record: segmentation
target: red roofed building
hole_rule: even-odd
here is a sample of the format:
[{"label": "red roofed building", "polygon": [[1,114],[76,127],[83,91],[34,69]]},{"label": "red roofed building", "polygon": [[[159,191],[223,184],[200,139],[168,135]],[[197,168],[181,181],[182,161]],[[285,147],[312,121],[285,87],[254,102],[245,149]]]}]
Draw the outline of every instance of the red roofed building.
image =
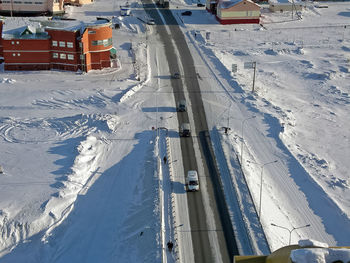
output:
[{"label": "red roofed building", "polygon": [[[111,67],[112,33],[111,22],[104,20],[97,20],[96,22],[88,24],[74,21],[73,26],[69,22],[57,21],[45,21],[41,23],[41,27],[24,27],[9,31],[2,35],[1,39],[3,46],[4,70],[46,70],[55,69],[75,71],[79,69],[87,72],[92,69],[99,69]],[[0,30],[3,27],[1,23]]]},{"label": "red roofed building", "polygon": [[218,21],[222,24],[259,24],[260,20],[260,6],[249,0],[238,0],[234,1],[222,1],[218,3],[217,8],[217,12],[216,16]]}]

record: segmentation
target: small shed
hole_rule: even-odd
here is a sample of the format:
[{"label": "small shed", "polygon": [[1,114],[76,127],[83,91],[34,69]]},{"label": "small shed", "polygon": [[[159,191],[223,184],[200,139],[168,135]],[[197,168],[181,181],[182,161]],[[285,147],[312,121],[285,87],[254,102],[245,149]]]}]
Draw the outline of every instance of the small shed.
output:
[{"label": "small shed", "polygon": [[260,21],[260,6],[253,2],[249,0],[237,0],[235,1],[226,1],[220,2],[217,6],[217,12],[216,16],[218,21],[222,24],[258,24]]}]

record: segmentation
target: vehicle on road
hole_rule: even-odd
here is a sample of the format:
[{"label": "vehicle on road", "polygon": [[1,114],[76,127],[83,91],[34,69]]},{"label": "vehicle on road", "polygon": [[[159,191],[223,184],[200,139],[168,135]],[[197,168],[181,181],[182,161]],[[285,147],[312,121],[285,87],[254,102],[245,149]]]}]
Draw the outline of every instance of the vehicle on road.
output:
[{"label": "vehicle on road", "polygon": [[180,112],[185,112],[187,111],[186,100],[181,100],[178,102],[177,111]]},{"label": "vehicle on road", "polygon": [[176,72],[171,76],[175,79],[180,79],[181,77],[181,75],[177,72]]},{"label": "vehicle on road", "polygon": [[180,127],[180,128],[179,132],[181,137],[187,137],[191,136],[190,124],[188,123],[182,123]]},{"label": "vehicle on road", "polygon": [[149,19],[147,22],[148,25],[155,25],[155,20],[153,19]]},{"label": "vehicle on road", "polygon": [[192,14],[192,12],[190,11],[185,11],[180,14],[183,16],[191,16]]},{"label": "vehicle on road", "polygon": [[199,180],[197,171],[193,170],[189,170],[187,174],[186,181],[187,191],[199,191]]}]

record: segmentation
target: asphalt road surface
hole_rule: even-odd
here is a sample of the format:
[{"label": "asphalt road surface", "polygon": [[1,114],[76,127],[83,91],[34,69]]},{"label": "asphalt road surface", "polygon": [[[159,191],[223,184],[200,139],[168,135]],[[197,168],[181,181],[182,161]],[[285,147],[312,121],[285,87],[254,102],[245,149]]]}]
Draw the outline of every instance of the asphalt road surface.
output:
[{"label": "asphalt road surface", "polygon": [[[192,137],[181,138],[181,147],[183,159],[183,163],[185,174],[189,170],[198,170],[196,157],[193,145],[193,137],[196,136],[200,145],[201,157],[203,161],[205,174],[200,176],[206,177],[210,205],[214,215],[215,225],[215,229],[209,229],[207,223],[207,216],[205,211],[201,192],[187,193],[188,206],[195,261],[203,263],[208,262],[213,263],[217,257],[214,253],[220,253],[223,262],[233,262],[233,255],[238,255],[238,252],[231,223],[219,179],[219,175],[211,145],[201,94],[193,59],[182,32],[171,12],[166,9],[159,9],[169,30],[168,32],[163,22],[155,8],[155,5],[145,1],[144,6],[149,15],[154,18],[156,23],[155,27],[165,48],[165,52],[171,74],[177,72],[181,73],[181,79],[171,79],[171,83],[173,90],[176,103],[180,100],[185,98],[183,83],[184,82],[187,88],[191,106],[188,111],[192,110],[197,134],[194,134],[192,128]],[[214,230],[217,234],[220,251],[213,251],[209,241],[209,233]],[[179,112],[177,115],[179,124],[190,121],[187,112]],[[179,60],[184,71],[180,72]],[[177,47],[178,53],[176,53],[175,45]]]}]

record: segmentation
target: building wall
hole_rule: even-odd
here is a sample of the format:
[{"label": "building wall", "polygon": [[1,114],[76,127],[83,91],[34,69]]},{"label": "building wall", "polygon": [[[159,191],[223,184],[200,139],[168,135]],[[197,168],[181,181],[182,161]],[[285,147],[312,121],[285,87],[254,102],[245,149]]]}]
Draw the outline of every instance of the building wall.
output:
[{"label": "building wall", "polygon": [[0,19],[0,57],[3,57],[3,43],[2,34],[3,24],[4,24],[3,20]]},{"label": "building wall", "polygon": [[81,53],[78,38],[80,34],[79,30],[73,31],[56,30],[52,29],[46,29],[46,32],[51,36],[50,43],[51,68],[57,69],[70,70],[76,70],[81,68],[81,64],[80,57]]},{"label": "building wall", "polygon": [[302,4],[294,4],[294,5],[291,3],[286,4],[276,3],[270,3],[269,6],[269,10],[273,12],[293,11],[298,10],[296,11],[301,11],[303,6]]},{"label": "building wall", "polygon": [[78,6],[86,4],[90,4],[94,2],[94,0],[64,0],[64,3],[67,4]]},{"label": "building wall", "polygon": [[49,14],[58,13],[63,13],[64,11],[63,4],[63,0],[1,0],[0,9],[0,13],[9,14],[12,12],[14,14],[38,14],[51,13]]},{"label": "building wall", "polygon": [[258,18],[254,18],[248,19],[244,18],[240,19],[234,18],[236,19],[221,19],[217,17],[217,19],[220,23],[221,24],[225,25],[226,24],[258,24],[260,23],[260,19]]},{"label": "building wall", "polygon": [[76,71],[81,68],[84,72],[93,69],[99,69],[111,67],[110,51],[112,47],[112,34],[111,23],[106,23],[86,27],[82,36],[80,32],[80,27],[72,31],[53,29],[46,29],[47,35],[34,35],[29,39],[24,39],[20,37],[11,39],[3,39],[3,45],[5,65],[5,70],[36,70],[43,69],[47,70],[52,69],[69,70]]},{"label": "building wall", "polygon": [[254,3],[245,0],[237,4],[227,8],[223,8],[222,5],[218,5],[217,13],[217,17],[218,21],[222,24],[240,24],[255,23],[259,23],[260,21],[260,7]]},{"label": "building wall", "polygon": [[5,64],[4,66],[5,70],[31,70],[48,69],[50,65],[50,56],[49,47],[50,39],[3,39],[3,50]]},{"label": "building wall", "polygon": [[111,23],[106,23],[102,25],[94,26],[87,27],[83,34],[82,38],[83,52],[84,54],[86,71],[93,69],[101,69],[106,67],[110,67],[110,50],[112,47],[112,32]]},{"label": "building wall", "polygon": [[255,18],[259,18],[260,14],[260,11],[226,11],[220,10],[220,15],[218,11],[218,17],[219,15],[221,19],[230,18],[230,19],[235,18],[239,19],[244,18],[250,18],[248,19]]}]

